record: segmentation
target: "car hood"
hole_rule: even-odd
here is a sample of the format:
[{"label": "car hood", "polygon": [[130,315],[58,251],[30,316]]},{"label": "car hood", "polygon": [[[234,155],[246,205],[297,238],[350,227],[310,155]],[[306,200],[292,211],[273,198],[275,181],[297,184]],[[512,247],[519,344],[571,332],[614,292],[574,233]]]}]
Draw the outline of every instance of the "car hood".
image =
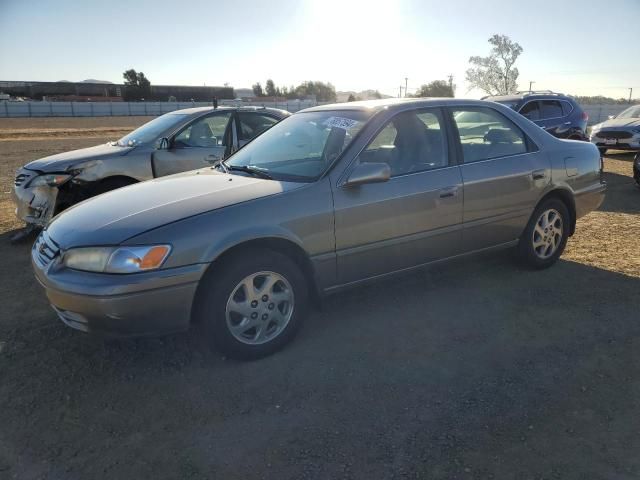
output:
[{"label": "car hood", "polygon": [[42,158],[28,163],[24,168],[45,173],[56,172],[63,172],[77,164],[90,160],[99,160],[110,157],[125,155],[136,147],[122,147],[113,145],[109,143],[105,144],[61,153]]},{"label": "car hood", "polygon": [[47,227],[50,237],[64,249],[80,246],[101,245],[115,245],[141,233],[194,215],[297,188],[303,184],[269,180],[239,175],[226,174],[207,168],[200,170],[182,173],[132,185],[106,193],[80,203],[55,217]]},{"label": "car hood", "polygon": [[610,119],[605,121],[600,124],[602,126],[599,128],[623,127],[635,127],[640,126],[640,119],[636,118],[616,118]]}]

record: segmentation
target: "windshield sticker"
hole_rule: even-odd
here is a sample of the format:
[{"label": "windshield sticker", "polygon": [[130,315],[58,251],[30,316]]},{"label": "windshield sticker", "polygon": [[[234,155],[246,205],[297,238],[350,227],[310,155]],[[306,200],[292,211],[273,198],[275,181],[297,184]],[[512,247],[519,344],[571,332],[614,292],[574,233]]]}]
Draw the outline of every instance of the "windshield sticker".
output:
[{"label": "windshield sticker", "polygon": [[358,121],[347,118],[341,117],[337,117],[333,116],[324,121],[323,124],[328,127],[333,128],[340,128],[345,130],[353,128],[360,123]]}]

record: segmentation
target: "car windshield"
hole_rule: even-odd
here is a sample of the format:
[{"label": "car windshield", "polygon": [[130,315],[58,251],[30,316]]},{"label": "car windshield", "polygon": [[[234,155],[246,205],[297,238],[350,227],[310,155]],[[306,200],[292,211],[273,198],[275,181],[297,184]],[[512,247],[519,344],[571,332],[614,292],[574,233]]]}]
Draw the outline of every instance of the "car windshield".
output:
[{"label": "car windshield", "polygon": [[117,145],[125,147],[130,146],[135,146],[152,142],[156,140],[160,134],[174,126],[176,126],[182,122],[187,116],[186,114],[172,113],[167,113],[150,121],[120,139],[116,143]]},{"label": "car windshield", "polygon": [[636,106],[630,107],[620,113],[616,118],[640,118],[640,105]]},{"label": "car windshield", "polygon": [[230,167],[247,167],[267,173],[276,180],[310,182],[318,178],[345,149],[361,129],[372,113],[364,111],[335,110],[299,113],[285,119],[255,139],[228,159],[225,164]]}]

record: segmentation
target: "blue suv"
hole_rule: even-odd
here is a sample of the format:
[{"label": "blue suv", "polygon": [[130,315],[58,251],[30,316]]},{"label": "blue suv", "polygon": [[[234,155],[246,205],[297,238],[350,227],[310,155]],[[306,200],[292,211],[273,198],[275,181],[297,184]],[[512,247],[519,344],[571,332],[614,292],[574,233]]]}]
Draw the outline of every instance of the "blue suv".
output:
[{"label": "blue suv", "polygon": [[513,109],[558,138],[587,141],[589,140],[586,131],[588,115],[572,97],[550,91],[525,91],[512,95],[483,97],[483,100],[494,101],[505,105]]}]

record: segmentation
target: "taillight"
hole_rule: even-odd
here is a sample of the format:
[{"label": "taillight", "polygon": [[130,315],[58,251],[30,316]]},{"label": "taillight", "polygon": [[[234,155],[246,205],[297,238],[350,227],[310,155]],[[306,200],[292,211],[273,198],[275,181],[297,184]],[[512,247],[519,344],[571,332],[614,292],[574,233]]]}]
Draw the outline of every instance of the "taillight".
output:
[{"label": "taillight", "polygon": [[587,113],[588,112],[583,111],[581,116],[582,120],[587,121],[588,121],[589,117]]}]

